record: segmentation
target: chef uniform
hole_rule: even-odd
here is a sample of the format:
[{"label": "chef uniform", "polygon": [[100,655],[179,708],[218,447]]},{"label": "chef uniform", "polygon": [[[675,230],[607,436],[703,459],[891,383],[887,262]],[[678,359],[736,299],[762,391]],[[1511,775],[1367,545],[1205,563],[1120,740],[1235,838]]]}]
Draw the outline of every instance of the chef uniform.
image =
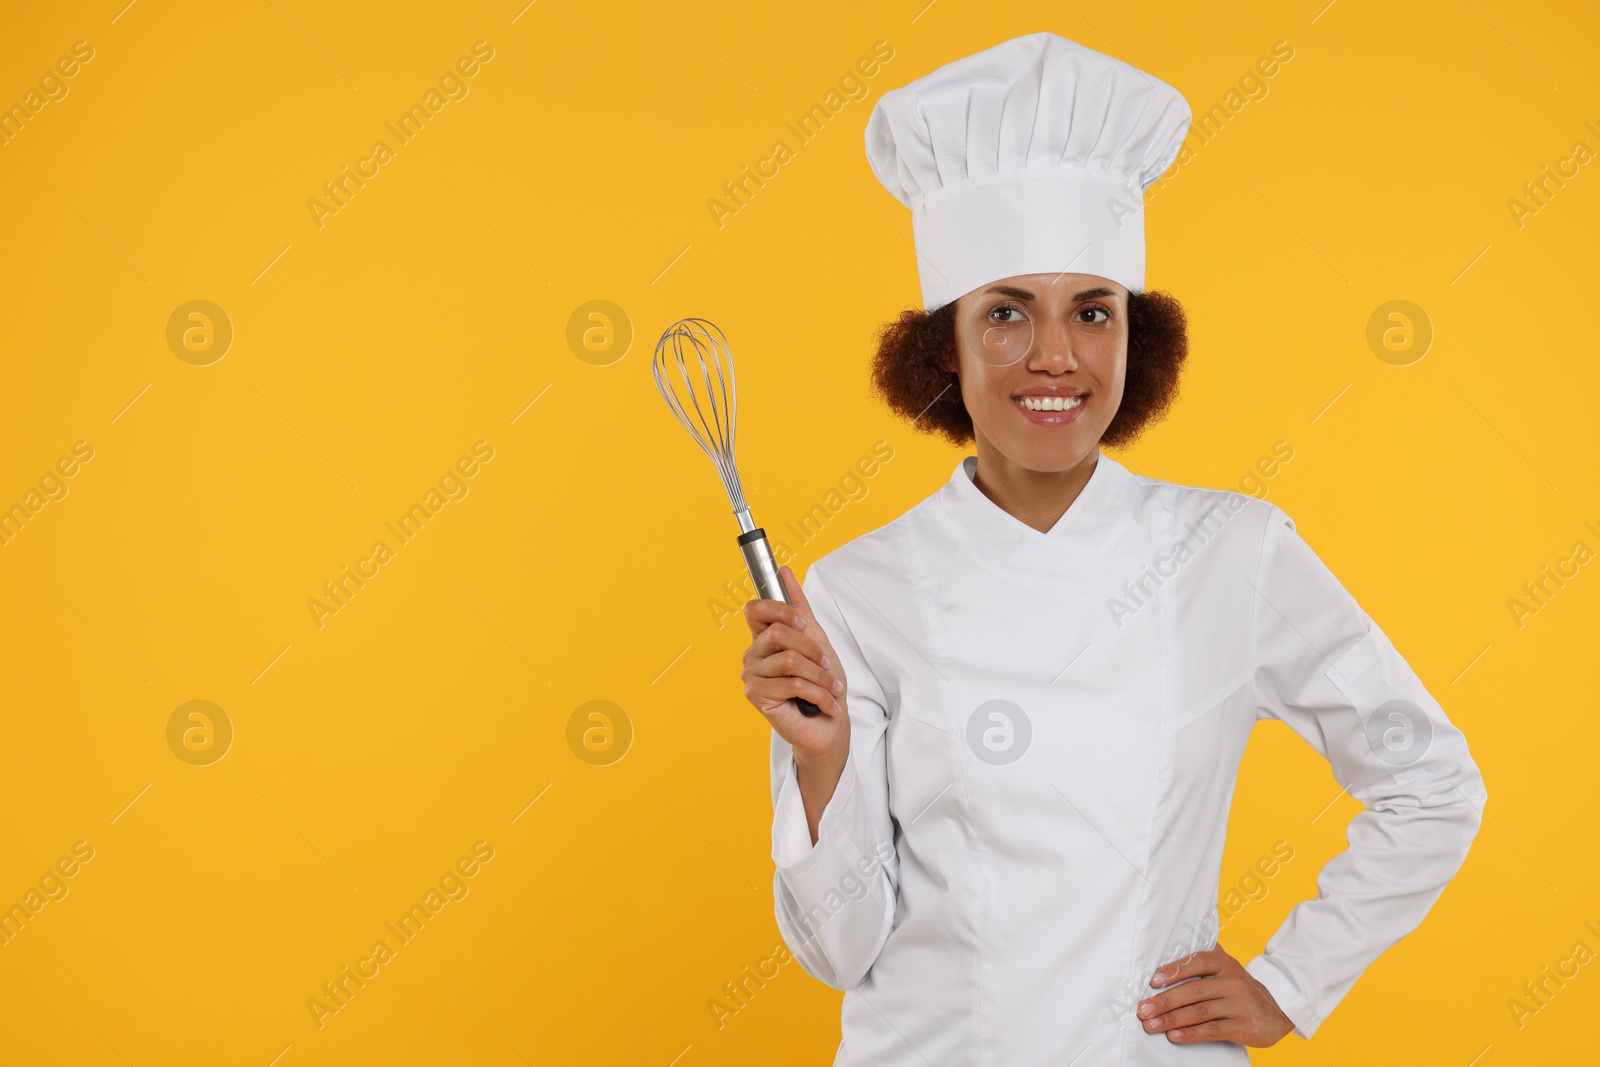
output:
[{"label": "chef uniform", "polygon": [[[1330,572],[1277,505],[1245,495],[1142,478],[1102,453],[1080,495],[1047,533],[1004,512],[973,484],[976,456],[963,457],[943,486],[899,517],[814,561],[802,586],[849,682],[850,752],[812,844],[789,745],[774,732],[771,751],[776,917],[786,943],[808,974],[845,993],[836,1065],[994,1067],[1249,1063],[1244,1045],[1227,1042],[1180,1044],[1144,1031],[1135,1011],[1158,965],[1216,945],[1218,887],[1227,818],[1239,762],[1257,720],[1280,719],[1330,762],[1334,778],[1366,808],[1349,822],[1349,847],[1321,868],[1318,898],[1299,903],[1247,970],[1269,990],[1300,1036],[1309,1038],[1377,956],[1417,925],[1464,860],[1487,794],[1464,738],[1385,635]],[[882,97],[867,126],[868,157],[879,180],[912,209],[925,305],[931,309],[1002,276],[1065,270],[1108,277],[1143,292],[1142,211],[1122,212],[1174,159],[1191,114],[1179,93],[1139,70],[1050,33],[1035,33],[957,61]]]}]

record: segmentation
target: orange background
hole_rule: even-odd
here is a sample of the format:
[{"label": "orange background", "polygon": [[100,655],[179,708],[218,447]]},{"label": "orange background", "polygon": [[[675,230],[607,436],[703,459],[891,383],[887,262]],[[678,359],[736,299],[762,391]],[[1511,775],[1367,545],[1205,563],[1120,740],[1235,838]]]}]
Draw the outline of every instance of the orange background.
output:
[{"label": "orange background", "polygon": [[[656,397],[647,367],[654,338],[678,316],[707,315],[732,338],[741,384],[740,458],[757,521],[776,530],[818,505],[880,440],[893,455],[799,552],[795,568],[902,513],[946,480],[961,454],[894,421],[867,391],[873,329],[918,299],[909,216],[870,176],[861,132],[881,92],[1007,37],[1047,28],[1147,69],[1227,120],[1149,198],[1150,286],[1176,294],[1191,314],[1192,359],[1175,412],[1122,458],[1141,474],[1232,488],[1277,447],[1293,454],[1259,482],[1409,659],[1468,736],[1491,797],[1475,849],[1426,922],[1374,964],[1316,1036],[1253,1053],[1260,1064],[1570,1064],[1591,1048],[1600,984],[1591,962],[1520,1022],[1507,1004],[1600,927],[1592,667],[1600,578],[1587,556],[1537,611],[1517,618],[1508,603],[1582,543],[1600,549],[1593,399],[1600,387],[1586,315],[1598,283],[1600,100],[1592,54],[1600,20],[1590,5],[1426,4],[830,4],[772,8],[694,0],[326,7],[297,0],[217,5],[117,1],[19,7],[0,36],[0,106],[39,104],[0,146],[0,191],[11,206],[1,267],[0,506],[26,509],[0,550],[6,692],[0,906],[55,892],[0,948],[0,1061],[96,1064],[827,1064],[837,1043],[839,995],[790,965],[721,1024],[711,1002],[774,950],[766,725],[741,697],[742,621],[716,616],[724,582],[744,575],[714,472]],[[1314,884],[1355,808],[1316,753],[1275,723],[1258,730],[1242,767],[1221,881],[1226,892],[1281,840],[1295,854],[1222,929],[1222,946],[1248,959]],[[893,53],[807,144],[785,131],[880,42]],[[784,139],[793,151],[770,180],[720,224],[707,203]],[[382,141],[392,150],[333,212],[307,206]],[[335,1013],[307,1006],[349,965],[373,976]],[[1388,350],[1367,340],[1374,311],[1396,299],[1415,305]],[[408,943],[387,930],[433,889],[438,910]],[[440,90],[423,130],[402,142],[385,125]],[[1535,206],[1523,190],[1549,164],[1570,176]],[[1293,57],[1229,98],[1278,41]],[[369,576],[336,606],[323,590],[349,567]],[[407,542],[387,529],[416,504],[429,519]],[[47,77],[81,40],[93,54],[57,82]],[[609,725],[585,738],[589,701],[609,701]]]}]

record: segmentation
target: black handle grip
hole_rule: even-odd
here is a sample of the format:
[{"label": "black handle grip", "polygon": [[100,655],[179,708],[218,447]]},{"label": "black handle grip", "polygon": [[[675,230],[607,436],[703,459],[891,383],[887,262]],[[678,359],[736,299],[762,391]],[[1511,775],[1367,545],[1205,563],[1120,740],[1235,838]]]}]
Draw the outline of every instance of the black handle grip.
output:
[{"label": "black handle grip", "polygon": [[821,709],[813,703],[803,698],[795,697],[794,699],[802,714],[810,717],[814,717],[821,714]]}]

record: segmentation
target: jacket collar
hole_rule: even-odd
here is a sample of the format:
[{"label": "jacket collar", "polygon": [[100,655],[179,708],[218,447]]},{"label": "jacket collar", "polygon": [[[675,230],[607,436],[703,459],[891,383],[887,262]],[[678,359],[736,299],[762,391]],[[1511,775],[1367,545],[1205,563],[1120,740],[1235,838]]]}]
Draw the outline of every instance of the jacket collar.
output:
[{"label": "jacket collar", "polygon": [[939,508],[957,535],[988,557],[1013,569],[1037,565],[1039,561],[1059,557],[1064,549],[1098,552],[1110,551],[1119,532],[1128,520],[1132,503],[1129,490],[1136,477],[1116,460],[1101,452],[1091,476],[1077,498],[1049,531],[1041,532],[1019,520],[988,498],[972,481],[978,458],[974,455],[964,456],[936,496]]}]

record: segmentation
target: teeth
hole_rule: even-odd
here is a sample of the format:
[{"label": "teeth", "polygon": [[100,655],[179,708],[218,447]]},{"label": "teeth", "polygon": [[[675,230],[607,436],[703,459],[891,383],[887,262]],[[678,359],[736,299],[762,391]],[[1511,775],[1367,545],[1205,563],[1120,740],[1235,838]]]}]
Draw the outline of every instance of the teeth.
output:
[{"label": "teeth", "polygon": [[1024,396],[1019,398],[1025,409],[1039,411],[1053,411],[1068,410],[1079,406],[1082,402],[1082,396],[1065,397],[1061,396]]}]

